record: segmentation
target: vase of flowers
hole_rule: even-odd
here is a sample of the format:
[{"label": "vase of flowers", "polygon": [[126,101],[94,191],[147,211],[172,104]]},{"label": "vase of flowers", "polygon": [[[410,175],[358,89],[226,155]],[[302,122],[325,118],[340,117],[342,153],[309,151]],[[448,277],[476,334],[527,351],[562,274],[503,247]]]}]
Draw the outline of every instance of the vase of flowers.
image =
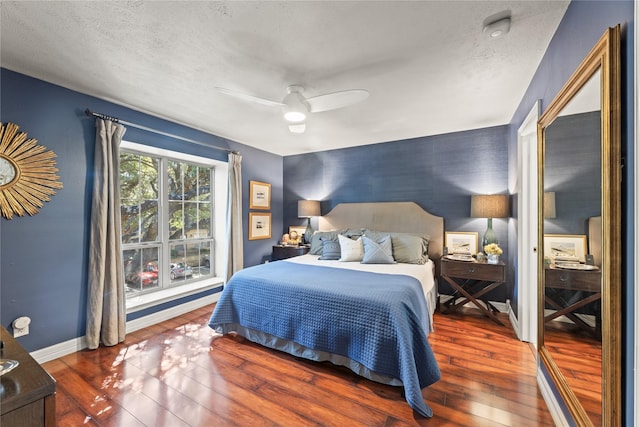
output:
[{"label": "vase of flowers", "polygon": [[487,263],[492,264],[498,264],[499,260],[499,256],[503,253],[502,249],[499,247],[497,243],[492,243],[485,246],[483,247],[484,251],[487,255]]}]

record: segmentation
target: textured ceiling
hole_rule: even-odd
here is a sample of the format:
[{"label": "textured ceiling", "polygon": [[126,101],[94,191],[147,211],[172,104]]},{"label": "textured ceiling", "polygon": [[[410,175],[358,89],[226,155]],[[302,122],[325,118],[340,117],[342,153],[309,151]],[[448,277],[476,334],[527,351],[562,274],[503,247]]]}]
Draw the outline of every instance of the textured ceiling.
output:
[{"label": "textured ceiling", "polygon": [[[303,1],[235,1],[219,2],[197,1],[48,2],[1,1],[1,65],[6,68],[202,130],[276,154],[286,155],[355,146],[506,124],[510,121],[567,7],[569,1]],[[367,89],[371,94],[365,101],[342,109],[310,114],[304,134],[290,134],[279,108],[246,102],[221,93],[214,87],[222,87],[281,102],[290,84],[303,84],[306,97],[347,89]],[[501,39],[489,40],[482,31],[484,20],[489,16],[509,10],[512,17],[511,31]]]}]

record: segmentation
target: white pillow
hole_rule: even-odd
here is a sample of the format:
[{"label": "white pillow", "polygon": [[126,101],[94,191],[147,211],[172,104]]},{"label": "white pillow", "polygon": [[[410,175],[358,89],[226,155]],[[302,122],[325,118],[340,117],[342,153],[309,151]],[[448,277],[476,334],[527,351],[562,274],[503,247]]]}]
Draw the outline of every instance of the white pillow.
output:
[{"label": "white pillow", "polygon": [[358,262],[362,261],[364,254],[364,250],[362,240],[363,239],[359,237],[356,241],[342,235],[338,235],[339,242],[340,246],[341,256],[339,260],[343,262]]}]

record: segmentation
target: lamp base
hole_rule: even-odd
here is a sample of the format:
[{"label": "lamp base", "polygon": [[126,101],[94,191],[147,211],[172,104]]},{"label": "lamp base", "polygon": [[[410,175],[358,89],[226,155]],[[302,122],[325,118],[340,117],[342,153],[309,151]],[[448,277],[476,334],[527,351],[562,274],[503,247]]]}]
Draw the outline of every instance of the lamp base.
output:
[{"label": "lamp base", "polygon": [[482,251],[484,251],[484,247],[489,244],[494,243],[498,243],[498,240],[496,235],[492,228],[492,220],[490,217],[488,220],[487,229],[484,234],[483,236],[482,243]]},{"label": "lamp base", "polygon": [[311,239],[314,232],[313,228],[311,227],[310,218],[308,218],[308,222],[303,238],[304,236],[304,243],[309,244],[311,243]]}]

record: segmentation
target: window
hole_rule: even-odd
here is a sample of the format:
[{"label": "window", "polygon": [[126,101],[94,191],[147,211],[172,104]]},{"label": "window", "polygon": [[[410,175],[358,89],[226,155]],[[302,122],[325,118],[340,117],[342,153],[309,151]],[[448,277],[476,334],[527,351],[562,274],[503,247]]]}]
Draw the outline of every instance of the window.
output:
[{"label": "window", "polygon": [[171,295],[183,296],[179,288],[201,289],[201,285],[205,287],[219,282],[216,276],[221,274],[222,263],[217,259],[221,253],[215,250],[224,238],[224,216],[226,200],[226,164],[212,159],[197,157],[127,142],[123,142],[120,151],[120,203],[123,263],[128,309],[131,302],[140,296],[172,289]]}]

